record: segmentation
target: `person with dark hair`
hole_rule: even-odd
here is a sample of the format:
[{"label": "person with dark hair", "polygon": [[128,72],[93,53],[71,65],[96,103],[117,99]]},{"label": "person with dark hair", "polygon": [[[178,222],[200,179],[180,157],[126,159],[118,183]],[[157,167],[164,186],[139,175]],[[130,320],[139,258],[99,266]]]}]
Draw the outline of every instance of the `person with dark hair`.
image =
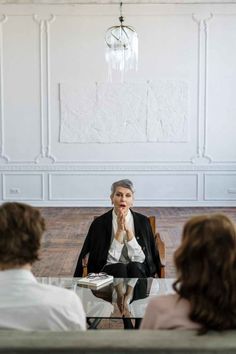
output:
[{"label": "person with dark hair", "polygon": [[236,230],[234,225],[227,216],[219,214],[192,217],[185,225],[183,231],[181,244],[175,253],[175,262],[177,274],[177,278],[173,285],[173,287],[176,293],[152,298],[147,307],[146,312],[141,325],[141,329],[172,329],[176,328],[197,329],[199,334],[203,334],[210,330],[223,330],[236,328]]},{"label": "person with dark hair", "polygon": [[81,302],[79,298],[73,291],[48,285],[38,283],[31,271],[32,264],[39,259],[39,252],[42,235],[45,230],[45,222],[38,209],[25,204],[13,202],[14,203],[5,203],[0,206],[0,307],[0,328],[8,329],[29,330],[41,330],[64,331],[86,329],[86,322],[84,310]]},{"label": "person with dark hair", "polygon": [[135,277],[139,278],[160,275],[161,265],[160,258],[155,246],[154,238],[148,218],[145,216],[132,210],[134,195],[134,188],[132,182],[126,178],[113,183],[111,187],[111,200],[114,208],[94,220],[91,225],[81,251],[75,271],[74,276],[79,278],[83,273],[83,266],[87,266],[89,272],[105,272],[115,277],[126,278],[131,278]]}]

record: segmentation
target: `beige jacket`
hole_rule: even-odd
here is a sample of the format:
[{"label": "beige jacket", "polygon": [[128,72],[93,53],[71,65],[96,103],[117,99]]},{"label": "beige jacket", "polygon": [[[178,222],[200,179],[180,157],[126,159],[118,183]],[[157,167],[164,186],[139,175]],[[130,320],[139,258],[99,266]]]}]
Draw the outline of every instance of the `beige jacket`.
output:
[{"label": "beige jacket", "polygon": [[190,320],[189,316],[190,310],[190,305],[188,301],[180,297],[176,294],[168,294],[170,295],[157,296],[153,297],[149,302],[140,328],[143,329],[197,329],[201,328],[201,325]]}]

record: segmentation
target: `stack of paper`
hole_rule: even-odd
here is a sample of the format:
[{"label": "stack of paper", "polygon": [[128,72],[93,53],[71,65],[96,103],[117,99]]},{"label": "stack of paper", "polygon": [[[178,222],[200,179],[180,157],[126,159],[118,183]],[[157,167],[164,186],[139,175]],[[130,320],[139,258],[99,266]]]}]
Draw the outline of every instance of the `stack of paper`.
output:
[{"label": "stack of paper", "polygon": [[86,287],[96,288],[96,289],[107,285],[110,283],[112,283],[114,278],[110,275],[105,275],[107,276],[95,276],[91,278],[92,277],[85,277],[78,280],[77,284],[79,285],[88,286]]}]

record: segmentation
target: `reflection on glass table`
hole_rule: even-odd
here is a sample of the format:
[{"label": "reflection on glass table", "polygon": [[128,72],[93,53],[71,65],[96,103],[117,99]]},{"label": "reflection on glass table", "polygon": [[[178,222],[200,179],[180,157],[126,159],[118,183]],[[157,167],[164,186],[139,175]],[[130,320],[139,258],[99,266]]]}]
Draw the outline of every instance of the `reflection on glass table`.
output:
[{"label": "reflection on glass table", "polygon": [[37,277],[37,281],[40,283],[50,285],[52,285],[68,289],[73,291],[76,292],[77,285],[77,281],[74,280],[74,278],[68,277]]},{"label": "reflection on glass table", "polygon": [[99,289],[92,289],[82,285],[78,285],[79,278],[63,277],[41,277],[36,279],[42,283],[49,284],[66,288],[76,292],[81,299],[83,304],[87,319],[99,320],[112,318],[121,319],[127,318],[132,319],[142,319],[148,302],[152,296],[174,293],[172,286],[174,279],[160,278],[134,278],[130,279],[126,278],[114,278],[113,282]]},{"label": "reflection on glass table", "polygon": [[[82,286],[78,286],[76,292],[81,298],[88,317],[93,318],[128,318],[132,319],[143,318],[146,307],[150,297],[164,294],[173,293],[172,285],[175,279],[143,278],[142,279],[134,278],[130,279],[126,278],[115,278],[112,283],[98,290],[89,289]],[[97,306],[101,306],[101,299],[104,305],[104,301],[113,307],[101,310],[98,314]],[[75,280],[79,278],[75,278]]]}]

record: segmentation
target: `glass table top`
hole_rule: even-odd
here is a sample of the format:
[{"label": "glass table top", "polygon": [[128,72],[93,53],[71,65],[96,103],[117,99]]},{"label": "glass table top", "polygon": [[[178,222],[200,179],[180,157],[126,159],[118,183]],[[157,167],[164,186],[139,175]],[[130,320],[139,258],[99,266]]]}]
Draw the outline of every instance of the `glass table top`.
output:
[{"label": "glass table top", "polygon": [[94,289],[77,284],[80,278],[62,277],[38,277],[37,279],[39,283],[49,284],[69,289],[75,292],[80,298],[82,302],[87,318],[96,319],[98,318],[103,319],[114,318],[118,319],[123,318],[128,318],[132,319],[143,318],[146,307],[151,297],[165,294],[174,293],[172,286],[174,279],[162,278],[114,278],[113,282],[98,289]]}]

